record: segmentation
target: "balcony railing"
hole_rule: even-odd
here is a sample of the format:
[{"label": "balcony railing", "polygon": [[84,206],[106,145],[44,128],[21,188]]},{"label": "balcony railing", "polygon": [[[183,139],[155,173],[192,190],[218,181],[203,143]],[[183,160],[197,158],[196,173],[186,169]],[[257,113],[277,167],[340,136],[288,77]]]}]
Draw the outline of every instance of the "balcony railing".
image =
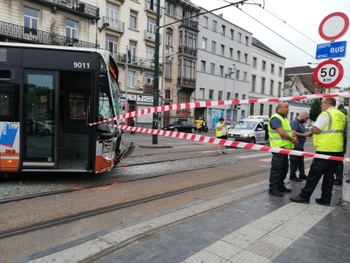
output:
[{"label": "balcony railing", "polygon": [[196,87],[196,79],[180,77],[179,78],[178,76],[177,81],[178,86],[184,87],[186,88],[195,89]]},{"label": "balcony railing", "polygon": [[102,24],[107,23],[109,24],[108,29],[112,30],[122,33],[126,32],[125,31],[125,23],[118,20],[113,19],[109,17],[104,16],[103,18],[102,16]]},{"label": "balcony railing", "polygon": [[83,2],[79,0],[34,0],[36,1],[50,5],[54,8],[61,8],[67,11],[70,11],[88,17],[93,18],[98,20],[99,18],[99,7],[88,4]]},{"label": "balcony railing", "polygon": [[192,29],[196,31],[200,31],[198,29],[198,21],[192,21],[188,19],[185,19],[181,22],[180,27],[183,26],[184,26],[188,28]]},{"label": "balcony railing", "polygon": [[[145,0],[145,10],[155,14],[157,14],[157,7],[156,0]],[[160,8],[160,14],[158,15],[162,16],[162,8]]]},{"label": "balcony railing", "polygon": [[184,45],[180,45],[179,48],[179,53],[180,55],[183,54],[189,55],[195,57],[197,56],[197,49],[189,47]]},{"label": "balcony railing", "polygon": [[30,28],[1,21],[0,22],[0,35],[8,37],[11,37],[29,42],[41,43],[44,44],[72,46],[91,48],[95,48],[97,44],[79,40],[79,39],[67,37],[49,32],[39,30],[34,28]]},{"label": "balcony railing", "polygon": [[126,61],[128,58],[128,65],[146,68],[153,69],[154,69],[155,65],[153,61],[153,60],[148,59],[134,56],[132,54],[131,56],[127,58],[127,54],[123,53],[117,52],[119,53],[112,53],[113,56],[115,60],[119,63],[126,63]]},{"label": "balcony railing", "polygon": [[[144,39],[150,41],[155,42],[156,38],[156,33],[154,32],[150,32],[147,30],[145,30],[144,33]],[[159,45],[161,42],[162,36],[163,35],[159,34],[159,43],[160,41]]]}]

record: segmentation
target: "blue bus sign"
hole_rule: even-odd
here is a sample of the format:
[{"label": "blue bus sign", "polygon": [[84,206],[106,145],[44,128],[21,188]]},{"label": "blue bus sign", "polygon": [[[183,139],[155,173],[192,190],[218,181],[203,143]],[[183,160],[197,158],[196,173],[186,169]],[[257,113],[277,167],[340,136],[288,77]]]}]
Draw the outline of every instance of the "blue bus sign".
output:
[{"label": "blue bus sign", "polygon": [[346,46],[347,42],[345,41],[341,41],[337,42],[332,42],[328,43],[320,44],[317,45],[316,55],[316,59],[327,59],[334,58],[345,57],[346,50]]}]

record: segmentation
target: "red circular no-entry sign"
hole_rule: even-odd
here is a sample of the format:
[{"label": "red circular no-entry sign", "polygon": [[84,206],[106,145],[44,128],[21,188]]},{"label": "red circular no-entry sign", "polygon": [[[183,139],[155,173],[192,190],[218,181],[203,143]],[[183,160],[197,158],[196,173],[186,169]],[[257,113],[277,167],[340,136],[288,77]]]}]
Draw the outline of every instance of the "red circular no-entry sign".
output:
[{"label": "red circular no-entry sign", "polygon": [[348,29],[349,25],[349,19],[346,14],[345,14],[341,12],[336,12],[330,14],[323,19],[319,26],[319,33],[322,38],[328,41],[333,41],[339,38],[345,34]]},{"label": "red circular no-entry sign", "polygon": [[332,60],[326,60],[321,63],[315,68],[314,73],[314,79],[321,87],[326,88],[330,88],[338,84],[341,80],[343,76],[344,72],[343,67],[338,61]]}]

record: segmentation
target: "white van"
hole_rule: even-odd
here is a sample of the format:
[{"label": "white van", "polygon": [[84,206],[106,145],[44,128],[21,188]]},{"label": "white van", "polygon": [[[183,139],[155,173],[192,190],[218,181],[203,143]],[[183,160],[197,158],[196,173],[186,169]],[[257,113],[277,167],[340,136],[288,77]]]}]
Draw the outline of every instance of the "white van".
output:
[{"label": "white van", "polygon": [[270,116],[265,115],[267,116],[263,115],[250,115],[252,116],[248,116],[247,119],[262,119],[266,125],[267,124],[268,124],[270,118],[268,117]]}]

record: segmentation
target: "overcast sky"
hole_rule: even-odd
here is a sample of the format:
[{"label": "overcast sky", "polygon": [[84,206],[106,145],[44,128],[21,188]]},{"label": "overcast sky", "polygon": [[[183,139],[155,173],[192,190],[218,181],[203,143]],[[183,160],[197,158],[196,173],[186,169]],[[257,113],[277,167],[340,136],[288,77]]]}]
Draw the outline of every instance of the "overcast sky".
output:
[{"label": "overcast sky", "polygon": [[[244,12],[233,6],[228,7],[214,12],[215,14],[219,14],[223,13],[223,18],[252,33],[254,37],[258,39],[275,51],[286,58],[286,67],[305,66],[309,62],[315,63],[324,61],[315,59],[317,44],[328,43],[329,41],[322,39],[318,32],[319,26],[323,19],[330,14],[336,12],[343,12],[350,18],[350,0],[252,0],[248,0],[247,3],[254,3],[261,4],[264,9],[257,5],[245,4],[239,6]],[[238,1],[210,0],[190,0],[195,4],[208,10],[212,10]],[[340,61],[344,69],[344,76],[338,86],[345,87],[350,87],[350,58],[347,56]],[[346,34],[335,41],[346,41],[350,39],[350,29]],[[311,65],[310,66],[315,67],[318,65]],[[347,50],[346,54],[350,54]]]}]

